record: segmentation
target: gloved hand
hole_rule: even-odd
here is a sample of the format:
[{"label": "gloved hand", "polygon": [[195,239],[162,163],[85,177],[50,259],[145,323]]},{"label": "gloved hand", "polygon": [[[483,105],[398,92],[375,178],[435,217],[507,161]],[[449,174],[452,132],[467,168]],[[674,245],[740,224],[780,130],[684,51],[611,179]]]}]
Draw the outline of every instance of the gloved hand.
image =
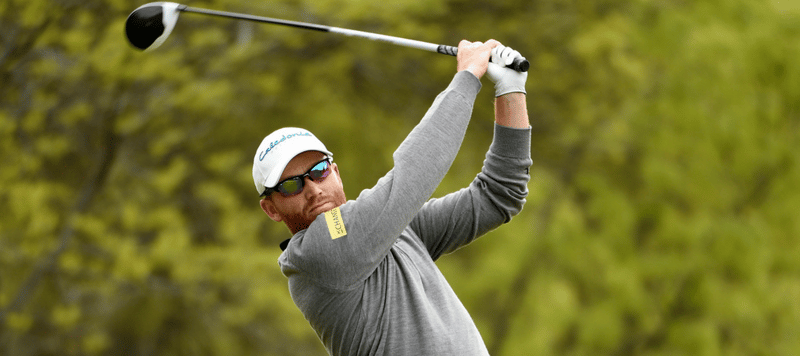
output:
[{"label": "gloved hand", "polygon": [[525,89],[525,85],[527,77],[527,72],[518,72],[505,66],[511,64],[516,57],[521,56],[519,52],[503,45],[499,45],[491,50],[491,61],[487,70],[487,74],[490,79],[495,85],[495,96],[498,97],[505,94],[516,92],[526,93]]}]

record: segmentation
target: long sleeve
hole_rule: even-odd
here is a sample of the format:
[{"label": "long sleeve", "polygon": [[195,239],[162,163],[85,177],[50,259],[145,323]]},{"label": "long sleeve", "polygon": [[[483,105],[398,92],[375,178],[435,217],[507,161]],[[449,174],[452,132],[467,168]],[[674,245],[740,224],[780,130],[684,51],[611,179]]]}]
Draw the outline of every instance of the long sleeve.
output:
[{"label": "long sleeve", "polygon": [[532,163],[530,152],[531,129],[514,129],[496,125],[494,137],[481,171],[472,182],[469,187],[447,195],[439,199],[433,199],[425,204],[409,226],[423,241],[433,260],[471,242],[478,237],[508,221],[522,210],[528,192],[527,185],[530,179],[529,168]]}]

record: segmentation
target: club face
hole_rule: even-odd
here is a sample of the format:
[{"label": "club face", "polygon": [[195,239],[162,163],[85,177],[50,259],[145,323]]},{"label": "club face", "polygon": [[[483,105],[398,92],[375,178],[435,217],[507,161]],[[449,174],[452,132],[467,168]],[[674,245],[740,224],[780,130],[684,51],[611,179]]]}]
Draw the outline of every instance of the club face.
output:
[{"label": "club face", "polygon": [[169,2],[156,2],[146,4],[133,11],[127,18],[125,27],[128,40],[134,46],[142,50],[148,51],[156,48],[163,44],[172,31],[178,19],[179,9],[180,4]]}]

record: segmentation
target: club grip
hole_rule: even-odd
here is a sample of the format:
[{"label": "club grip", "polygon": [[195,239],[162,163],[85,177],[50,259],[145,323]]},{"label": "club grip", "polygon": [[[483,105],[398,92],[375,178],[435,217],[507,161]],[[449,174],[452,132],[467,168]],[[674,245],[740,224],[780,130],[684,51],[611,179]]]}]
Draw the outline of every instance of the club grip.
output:
[{"label": "club grip", "polygon": [[437,49],[438,54],[439,53],[453,56],[457,56],[458,50],[458,48],[456,47],[445,45],[439,45]]},{"label": "club grip", "polygon": [[[524,57],[515,57],[511,64],[506,66],[519,72],[527,72],[530,66],[529,61]],[[439,45],[436,52],[443,54],[454,56],[456,56],[458,52],[458,48],[456,47],[445,45]]]}]

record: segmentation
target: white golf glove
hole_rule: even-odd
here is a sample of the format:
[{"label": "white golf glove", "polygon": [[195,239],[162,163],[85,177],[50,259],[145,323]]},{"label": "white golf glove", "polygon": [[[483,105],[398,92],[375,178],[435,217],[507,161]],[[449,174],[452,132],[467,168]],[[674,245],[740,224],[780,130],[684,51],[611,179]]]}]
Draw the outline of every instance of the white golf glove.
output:
[{"label": "white golf glove", "polygon": [[505,66],[512,63],[516,57],[521,57],[519,52],[503,45],[499,45],[491,50],[491,61],[487,70],[487,74],[490,79],[495,85],[495,96],[498,97],[505,94],[516,92],[526,93],[525,89],[525,85],[527,77],[527,72],[519,72]]}]

